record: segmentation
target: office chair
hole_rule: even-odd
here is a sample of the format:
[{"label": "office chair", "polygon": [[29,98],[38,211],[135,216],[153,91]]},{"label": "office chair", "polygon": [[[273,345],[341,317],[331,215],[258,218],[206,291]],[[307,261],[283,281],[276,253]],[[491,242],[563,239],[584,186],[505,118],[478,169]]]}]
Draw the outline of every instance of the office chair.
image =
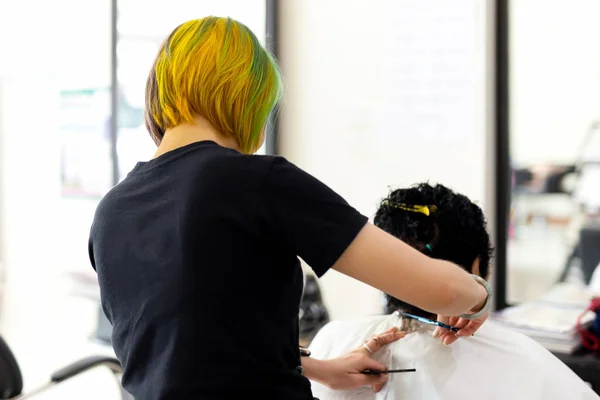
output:
[{"label": "office chair", "polygon": [[88,357],[77,361],[53,373],[50,377],[50,381],[46,384],[26,394],[22,394],[23,386],[23,382],[21,372],[18,364],[12,352],[7,344],[0,335],[0,400],[20,400],[29,399],[42,392],[50,388],[89,370],[100,367],[106,367],[111,371],[119,383],[121,390],[121,400],[133,400],[133,397],[123,389],[120,384],[120,377],[123,371],[119,362],[116,358],[111,357],[97,356]]},{"label": "office chair", "polygon": [[313,275],[308,275],[304,274],[304,287],[300,305],[299,316],[299,331],[302,344],[308,346],[320,329],[330,321],[329,313],[323,302],[321,292],[316,279]]}]

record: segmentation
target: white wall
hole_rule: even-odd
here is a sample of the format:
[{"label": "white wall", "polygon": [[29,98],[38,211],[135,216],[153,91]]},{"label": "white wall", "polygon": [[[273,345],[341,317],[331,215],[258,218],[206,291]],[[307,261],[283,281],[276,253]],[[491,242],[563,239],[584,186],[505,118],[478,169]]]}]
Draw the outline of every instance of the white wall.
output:
[{"label": "white wall", "polygon": [[[483,205],[487,193],[486,176],[491,165],[486,159],[489,151],[488,86],[486,80],[486,3],[477,1],[452,2],[434,1],[426,3],[416,0],[364,1],[360,0],[282,1],[281,39],[282,47],[280,56],[287,88],[281,124],[280,150],[282,154],[332,187],[363,213],[372,216],[380,199],[387,194],[388,186],[401,187],[424,181],[439,182],[466,194]],[[378,291],[331,270],[321,281],[325,299],[333,318],[343,318],[380,312],[382,302]]]},{"label": "white wall", "polygon": [[52,90],[44,90],[48,84],[32,77],[20,80],[15,79],[9,82],[0,80],[0,94],[3,106],[0,112],[0,133],[3,137],[0,158],[3,186],[1,191],[3,210],[3,218],[1,227],[5,240],[3,261],[8,265],[14,264],[30,267],[29,273],[35,273],[39,268],[48,269],[40,263],[41,259],[52,260],[55,255],[53,243],[56,237],[58,221],[54,219],[60,196],[59,175],[60,166],[58,141],[56,141],[56,114],[52,112],[56,106],[58,98]]},{"label": "white wall", "polygon": [[511,35],[510,39],[511,53],[511,144],[513,161],[518,165],[526,165],[534,163],[572,163],[576,156],[584,136],[591,122],[600,118],[600,51],[598,47],[600,2],[593,0],[528,0],[511,2]]},{"label": "white wall", "polygon": [[105,1],[58,0],[49,2],[41,0],[30,0],[18,1],[0,0],[0,76],[22,76],[33,75],[39,77],[51,77],[70,81],[72,85],[82,84],[87,85],[107,86],[110,81],[110,3]]}]

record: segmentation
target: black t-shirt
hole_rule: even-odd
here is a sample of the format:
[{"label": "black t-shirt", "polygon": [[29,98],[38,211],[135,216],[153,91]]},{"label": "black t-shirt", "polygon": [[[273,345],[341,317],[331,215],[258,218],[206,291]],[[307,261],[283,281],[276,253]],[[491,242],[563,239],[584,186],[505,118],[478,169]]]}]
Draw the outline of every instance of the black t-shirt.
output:
[{"label": "black t-shirt", "polygon": [[326,186],[281,157],[245,155],[205,140],[177,149],[148,162],[138,163],[131,173],[105,196],[98,206],[90,235],[90,258],[99,278],[103,309],[113,326],[113,346],[124,368],[123,386],[139,400],[244,399],[256,395],[265,399],[290,400],[312,400],[309,381],[295,370],[300,363],[298,346],[298,315],[302,284],[299,255],[320,277],[332,266],[368,220]]}]

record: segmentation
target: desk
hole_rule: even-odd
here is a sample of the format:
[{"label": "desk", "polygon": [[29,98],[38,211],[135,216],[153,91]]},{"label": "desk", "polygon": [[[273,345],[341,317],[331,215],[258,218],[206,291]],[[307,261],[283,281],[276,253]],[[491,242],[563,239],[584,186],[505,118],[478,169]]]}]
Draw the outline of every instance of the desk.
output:
[{"label": "desk", "polygon": [[600,395],[600,354],[596,354],[588,353],[582,350],[573,354],[553,353],[553,354],[562,361],[578,375],[581,379],[590,384],[593,390]]}]

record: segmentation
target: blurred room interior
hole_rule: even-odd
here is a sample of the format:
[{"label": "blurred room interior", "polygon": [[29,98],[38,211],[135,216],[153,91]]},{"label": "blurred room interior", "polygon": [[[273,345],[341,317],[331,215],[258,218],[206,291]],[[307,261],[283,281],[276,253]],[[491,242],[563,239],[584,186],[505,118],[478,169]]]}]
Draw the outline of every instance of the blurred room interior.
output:
[{"label": "blurred room interior", "polygon": [[[364,214],[371,217],[388,190],[426,181],[443,184],[470,197],[484,209],[497,249],[493,276],[498,310],[540,299],[561,283],[600,292],[600,276],[593,276],[600,259],[600,52],[596,45],[600,2],[589,0],[522,1],[492,0],[435,1],[403,0],[175,0],[168,2],[156,0],[21,1],[0,0],[0,333],[19,361],[26,391],[45,383],[53,371],[87,355],[114,355],[110,343],[110,328],[100,309],[96,275],[89,262],[87,243],[91,219],[102,195],[124,178],[137,161],[150,159],[155,147],[143,124],[144,84],[157,48],[172,29],[185,20],[209,15],[230,16],[247,24],[277,57],[283,69],[286,91],[279,120],[270,127],[266,144],[258,153],[282,155],[324,181]],[[382,293],[331,270],[320,281],[308,276],[301,312],[305,344],[328,321],[383,313]],[[98,368],[35,397],[42,399],[118,399],[120,390],[109,372]]]}]

